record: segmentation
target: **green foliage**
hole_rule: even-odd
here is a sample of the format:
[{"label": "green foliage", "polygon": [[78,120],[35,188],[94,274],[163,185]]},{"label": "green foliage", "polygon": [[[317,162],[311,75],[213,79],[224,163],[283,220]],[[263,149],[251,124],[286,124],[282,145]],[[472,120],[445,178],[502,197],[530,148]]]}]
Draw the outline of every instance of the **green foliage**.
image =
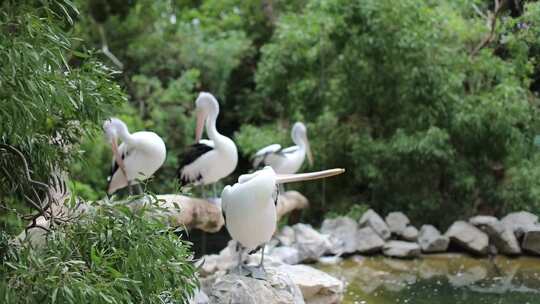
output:
[{"label": "green foliage", "polygon": [[[279,117],[304,116],[307,121],[318,121],[320,117],[333,117],[325,129],[322,124],[309,127],[311,138],[319,143],[313,145],[316,154],[323,143],[325,160],[317,168],[339,165],[349,169],[348,179],[341,179],[339,190],[330,192],[338,196],[361,197],[381,211],[403,210],[418,220],[436,217],[447,220],[486,208],[498,211],[506,211],[504,183],[512,177],[500,177],[500,170],[516,171],[523,159],[531,157],[531,144],[534,131],[538,129],[537,112],[538,99],[529,91],[533,61],[526,52],[502,59],[490,45],[475,56],[470,55],[472,50],[486,34],[483,21],[470,13],[471,2],[452,3],[415,0],[397,1],[309,1],[302,13],[290,13],[281,18],[271,42],[262,48],[263,55],[256,75],[257,84],[261,95],[281,105]],[[532,189],[514,187],[515,195],[529,197]],[[535,9],[530,4],[522,17],[533,23],[528,17]],[[497,32],[508,36],[526,35],[512,27],[512,33]],[[526,179],[533,178],[534,174],[519,174]],[[512,48],[503,41],[500,48]],[[331,128],[334,134],[325,134]]]},{"label": "green foliage", "polygon": [[[3,1],[0,6],[0,144],[10,145],[21,151],[29,164],[32,178],[46,182],[53,168],[65,169],[77,154],[72,152],[71,148],[81,142],[83,137],[99,127],[105,114],[125,99],[118,85],[111,81],[113,71],[97,61],[91,52],[77,52],[73,46],[73,37],[64,31],[73,23],[72,15],[76,15],[77,10],[70,1],[41,1],[34,5],[32,1]],[[27,182],[22,160],[11,153],[5,152],[0,158],[0,198],[13,197],[21,194],[19,188]]]},{"label": "green foliage", "polygon": [[[103,1],[94,0],[81,2],[82,14],[74,32],[101,48],[100,26],[104,29],[109,47],[124,65],[123,77],[118,79],[129,93],[131,110],[120,111],[134,119],[128,125],[135,131],[138,127],[152,130],[163,136],[169,152],[165,166],[159,171],[151,187],[156,192],[172,192],[178,155],[193,139],[193,102],[200,90],[211,90],[218,98],[222,107],[217,127],[226,135],[235,137],[241,157],[237,172],[223,183],[230,183],[237,175],[251,170],[250,159],[254,152],[271,143],[289,144],[290,124],[299,120],[306,123],[315,159],[314,167],[305,170],[345,167],[348,173],[330,180],[291,185],[308,196],[312,204],[305,220],[318,221],[328,212],[343,214],[361,201],[383,213],[399,209],[420,223],[429,218],[440,218],[442,226],[451,219],[478,212],[501,214],[519,207],[538,212],[537,153],[532,140],[540,130],[538,115],[538,95],[540,91],[539,38],[540,3],[529,2],[519,12],[507,7],[502,11],[492,40],[477,53],[472,52],[489,33],[485,20],[474,8],[487,12],[491,7],[488,2],[472,0],[448,1],[412,0],[347,0],[269,1],[160,1],[141,0],[122,5],[107,4],[103,10]],[[110,155],[99,143],[85,147],[90,155],[86,174],[77,174],[77,181],[97,191],[91,197],[99,197]]]},{"label": "green foliage", "polygon": [[[93,213],[86,213],[83,218],[71,224],[58,227],[48,235],[46,245],[42,247],[33,247],[25,243],[0,264],[2,283],[0,283],[0,296],[4,303],[187,303],[198,283],[194,276],[195,271],[190,259],[189,244],[185,243],[158,218],[151,215],[159,210],[151,206],[133,210],[124,205],[98,205]],[[0,238],[0,253],[3,251]]]}]

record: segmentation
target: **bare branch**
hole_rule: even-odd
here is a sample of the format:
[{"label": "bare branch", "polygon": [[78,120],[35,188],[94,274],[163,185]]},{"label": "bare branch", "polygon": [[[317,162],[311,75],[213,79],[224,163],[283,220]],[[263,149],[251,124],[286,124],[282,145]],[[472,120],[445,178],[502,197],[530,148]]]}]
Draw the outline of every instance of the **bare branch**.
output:
[{"label": "bare branch", "polygon": [[490,32],[482,40],[473,50],[470,55],[471,58],[475,56],[478,52],[492,42],[495,37],[495,33],[497,24],[497,20],[502,8],[505,4],[505,0],[494,0],[494,8],[493,12],[488,12],[488,20],[490,28]]}]

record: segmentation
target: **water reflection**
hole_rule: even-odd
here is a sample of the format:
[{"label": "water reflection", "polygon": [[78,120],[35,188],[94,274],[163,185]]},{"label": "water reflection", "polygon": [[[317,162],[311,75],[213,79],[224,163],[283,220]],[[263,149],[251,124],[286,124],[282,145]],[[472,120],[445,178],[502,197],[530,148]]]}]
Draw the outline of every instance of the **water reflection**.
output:
[{"label": "water reflection", "polygon": [[400,260],[381,257],[356,257],[348,259],[336,265],[321,265],[320,268],[345,281],[348,285],[344,303],[384,304],[389,303],[472,303],[476,304],[489,303],[540,303],[540,259],[532,257],[526,257],[511,259],[502,256],[491,259],[478,259],[456,254],[442,254],[440,255],[431,255],[415,260]]}]

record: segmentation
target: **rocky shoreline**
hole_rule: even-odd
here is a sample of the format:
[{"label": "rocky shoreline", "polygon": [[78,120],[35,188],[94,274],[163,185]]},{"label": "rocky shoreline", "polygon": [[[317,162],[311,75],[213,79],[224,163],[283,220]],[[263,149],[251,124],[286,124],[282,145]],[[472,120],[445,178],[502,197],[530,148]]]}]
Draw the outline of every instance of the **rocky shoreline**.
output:
[{"label": "rocky shoreline", "polygon": [[[305,264],[314,263],[332,264],[341,261],[344,256],[381,254],[390,258],[413,259],[425,255],[452,252],[464,252],[478,257],[499,254],[515,257],[523,254],[540,255],[540,226],[538,216],[524,211],[511,213],[500,219],[489,216],[476,216],[466,221],[455,221],[443,234],[433,225],[423,225],[418,229],[412,225],[406,215],[401,212],[391,212],[384,219],[373,210],[367,210],[358,221],[348,217],[339,217],[325,220],[318,231],[309,225],[301,223],[283,227],[266,247],[265,261],[269,278],[265,281],[231,274],[229,270],[237,265],[234,240],[218,254],[204,256],[204,262],[199,272],[201,279],[202,289],[195,303],[340,303],[345,289],[345,283],[323,272]],[[260,258],[260,253],[248,256],[248,263],[255,264]]]}]

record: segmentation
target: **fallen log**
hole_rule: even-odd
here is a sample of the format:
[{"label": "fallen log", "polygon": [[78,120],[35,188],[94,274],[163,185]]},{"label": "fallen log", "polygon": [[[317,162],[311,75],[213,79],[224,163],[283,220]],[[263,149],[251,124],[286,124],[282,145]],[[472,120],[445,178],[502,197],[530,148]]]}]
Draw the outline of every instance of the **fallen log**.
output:
[{"label": "fallen log", "polygon": [[[207,200],[179,195],[158,195],[159,206],[165,209],[168,214],[170,225],[174,227],[185,227],[188,229],[197,229],[212,233],[219,231],[224,226],[224,221],[221,209],[221,201],[218,199],[212,202]],[[288,191],[279,196],[277,204],[277,215],[278,219],[294,210],[307,208],[309,204],[307,198],[296,191]]]},{"label": "fallen log", "polygon": [[[224,220],[221,209],[221,203],[220,199],[212,201],[180,195],[170,194],[156,196],[158,205],[163,212],[154,216],[160,216],[167,220],[171,227],[183,227],[187,229],[198,229],[210,233],[218,232],[224,226]],[[306,197],[296,191],[288,191],[279,195],[277,206],[277,214],[278,220],[285,215],[293,211],[307,208],[309,203]],[[14,242],[18,243],[25,239],[29,239],[32,243],[37,245],[43,243],[43,239],[46,233],[50,228],[50,218],[46,218],[42,216],[37,219],[37,225],[28,228],[17,237]],[[52,212],[52,217],[56,221],[61,218],[69,218],[75,220],[85,211],[91,209],[87,204],[82,203],[74,210],[58,203],[53,205]],[[148,199],[142,199],[137,203],[131,203],[127,205],[136,208],[141,206]],[[62,202],[66,201],[67,196],[64,194]],[[69,221],[65,220],[64,223]]]}]

